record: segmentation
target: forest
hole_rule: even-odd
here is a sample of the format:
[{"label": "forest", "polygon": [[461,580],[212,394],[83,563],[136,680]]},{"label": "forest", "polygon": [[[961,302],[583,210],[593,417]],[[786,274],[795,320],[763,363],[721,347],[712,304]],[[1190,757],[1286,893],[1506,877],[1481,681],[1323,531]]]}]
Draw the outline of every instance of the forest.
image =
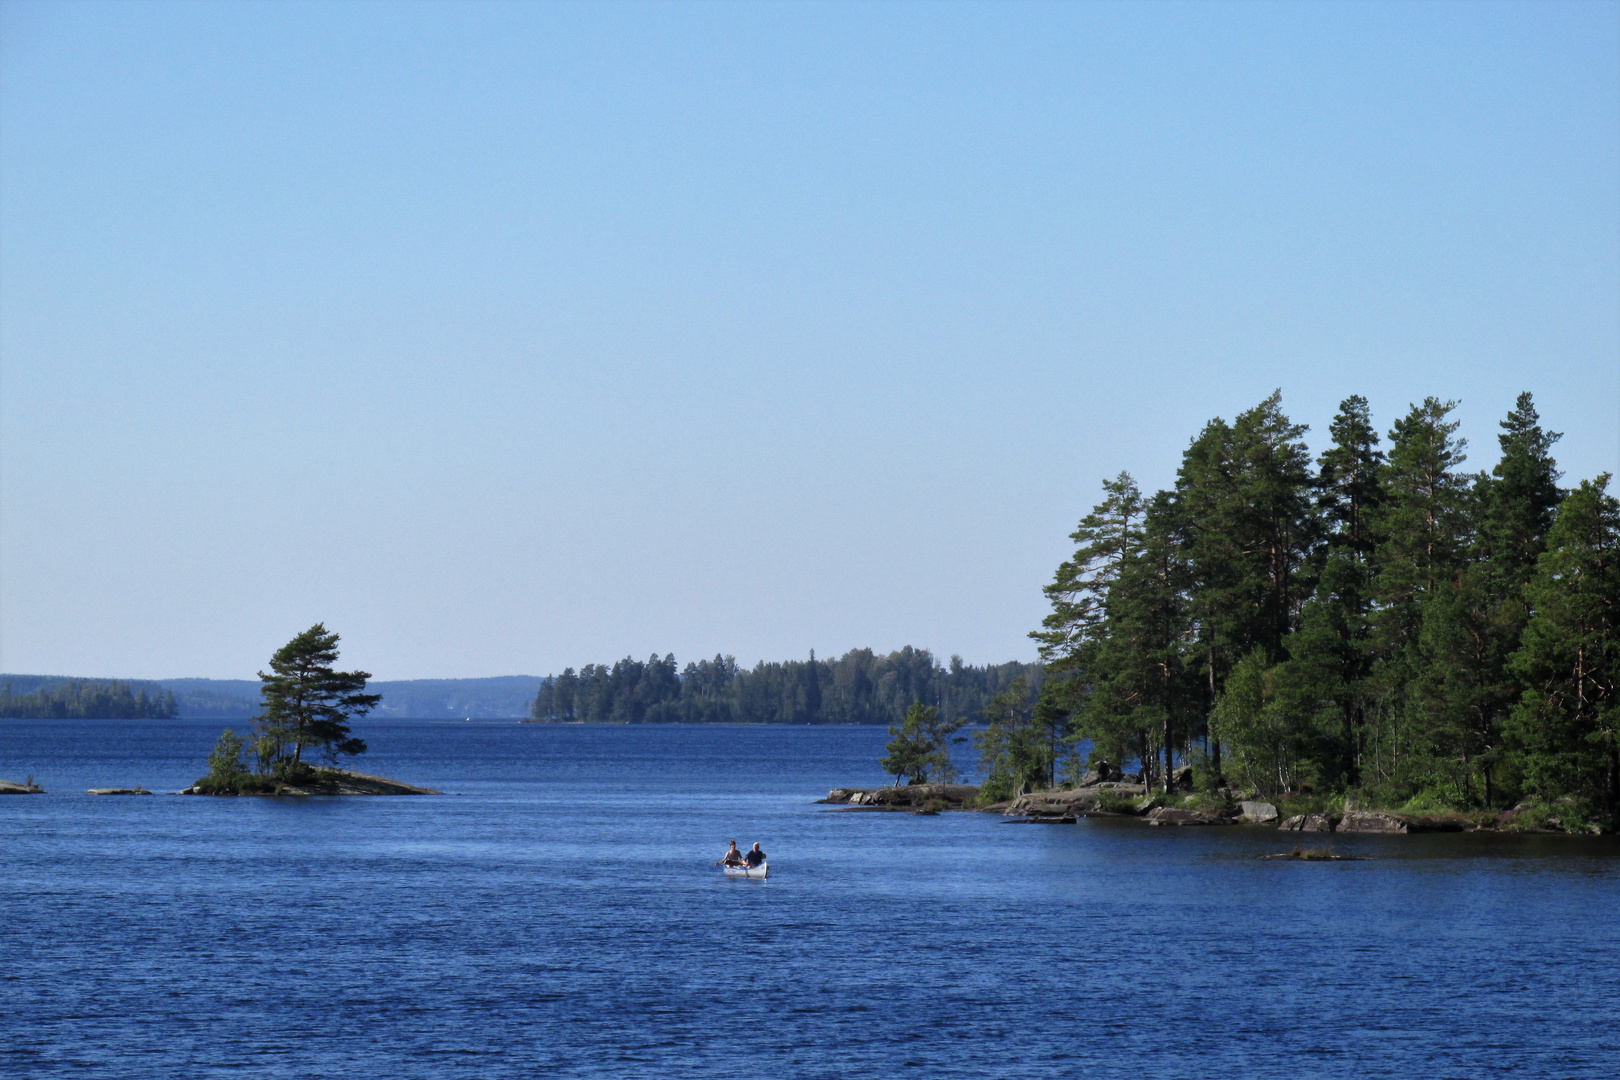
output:
[{"label": "forest", "polygon": [[1429,398],[1396,420],[1383,441],[1361,396],[1343,401],[1315,460],[1275,393],[1231,422],[1213,419],[1187,445],[1172,487],[1147,495],[1126,472],[1102,484],[1102,498],[1072,533],[1076,548],[1044,589],[1051,609],[1036,633],[1046,680],[1035,708],[1003,708],[985,765],[1000,787],[1032,790],[1057,778],[1064,746],[1069,771],[1085,767],[1077,747],[1114,762],[1140,761],[1149,782],[1164,787],[1177,764],[1191,764],[1202,785],[1239,784],[1270,796],[1335,793],[1372,806],[1490,810],[1529,801],[1558,808],[1564,821],[1613,828],[1620,799],[1620,703],[1617,699],[1620,510],[1606,474],[1563,488],[1552,450],[1560,435],[1544,430],[1528,393],[1500,423],[1500,457],[1488,471],[1467,472],[1453,402]]},{"label": "forest", "polygon": [[134,690],[129,682],[118,680],[62,680],[44,682],[31,692],[15,695],[10,682],[0,683],[0,718],[37,719],[166,719],[177,715],[176,701],[171,691],[149,694],[145,688]]},{"label": "forest", "polygon": [[923,702],[953,717],[974,717],[1021,675],[1028,686],[1039,686],[1040,666],[1016,662],[980,667],[965,664],[958,655],[942,666],[928,650],[906,647],[883,656],[870,649],[852,649],[835,660],[817,660],[812,652],[806,661],[760,662],[751,669],[740,667],[733,656],[719,656],[678,667],[673,654],[640,661],[628,657],[611,665],[591,664],[544,678],[531,707],[532,719],[543,722],[820,724],[880,724],[897,722],[914,702]]}]

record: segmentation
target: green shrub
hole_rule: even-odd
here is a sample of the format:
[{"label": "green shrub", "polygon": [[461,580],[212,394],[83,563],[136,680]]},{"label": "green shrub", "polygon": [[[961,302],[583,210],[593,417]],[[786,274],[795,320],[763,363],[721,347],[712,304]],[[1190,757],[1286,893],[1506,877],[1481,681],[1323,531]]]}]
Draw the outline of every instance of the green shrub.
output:
[{"label": "green shrub", "polygon": [[1098,810],[1106,813],[1129,814],[1138,814],[1136,800],[1130,797],[1121,796],[1112,792],[1103,792],[1098,794],[1097,803]]},{"label": "green shrub", "polygon": [[[1340,794],[1301,794],[1276,799],[1274,802],[1282,818],[1308,814],[1324,814],[1332,816],[1342,816],[1347,802],[1347,796]],[[1360,799],[1354,799],[1354,805],[1361,808],[1364,804]]]},{"label": "green shrub", "polygon": [[1206,814],[1217,815],[1231,809],[1232,805],[1229,799],[1209,791],[1198,791],[1185,797],[1182,805],[1189,809]]},{"label": "green shrub", "polygon": [[1453,792],[1428,788],[1416,793],[1398,808],[1398,812],[1416,815],[1440,815],[1449,814],[1464,807],[1459,805]]}]

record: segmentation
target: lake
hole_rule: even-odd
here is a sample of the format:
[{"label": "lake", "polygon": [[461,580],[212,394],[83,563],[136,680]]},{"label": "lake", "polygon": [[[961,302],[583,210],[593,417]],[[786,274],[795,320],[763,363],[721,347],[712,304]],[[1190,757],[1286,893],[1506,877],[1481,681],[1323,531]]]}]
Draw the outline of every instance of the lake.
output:
[{"label": "lake", "polygon": [[[0,908],[0,1073],[7,1076],[560,1077],[1605,1077],[1620,1076],[1620,842],[1613,838],[1469,834],[1335,838],[1335,850],[1376,858],[1335,864],[1259,861],[1298,840],[1261,827],[1151,829],[1134,820],[1090,819],[1071,826],[1006,824],[993,815],[836,813],[814,803],[834,786],[879,784],[883,729],[840,727],[598,727],[380,720],[355,725],[371,747],[354,768],[445,790],[445,796],[318,799],[85,796],[86,788],[136,785],[173,792],[199,777],[221,721],[0,721],[0,778],[36,777],[49,794],[0,798],[5,881]],[[732,838],[770,853],[770,881],[725,880],[712,865]]]}]

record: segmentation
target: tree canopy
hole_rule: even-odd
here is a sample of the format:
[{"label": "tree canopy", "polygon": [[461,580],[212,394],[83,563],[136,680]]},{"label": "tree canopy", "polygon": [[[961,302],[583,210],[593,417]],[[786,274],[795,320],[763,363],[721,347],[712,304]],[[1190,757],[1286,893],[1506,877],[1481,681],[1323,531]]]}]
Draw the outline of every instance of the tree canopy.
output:
[{"label": "tree canopy", "polygon": [[364,741],[351,735],[349,719],[367,714],[380,700],[380,696],[363,692],[370,674],[363,671],[340,672],[333,669],[338,657],[339,635],[318,623],[299,634],[275,652],[270,661],[271,674],[260,672],[262,711],[255,719],[258,735],[256,750],[261,760],[273,766],[284,763],[299,766],[305,748],[318,749],[334,765],[339,755],[358,755],[366,750]]},{"label": "tree canopy", "polygon": [[1048,679],[1047,709],[1061,708],[1070,738],[1113,760],[1139,759],[1150,783],[1167,784],[1175,761],[1192,762],[1211,783],[1227,778],[1267,792],[1354,791],[1388,805],[1413,801],[1498,809],[1524,798],[1559,804],[1565,821],[1620,824],[1616,610],[1620,605],[1619,518],[1606,475],[1563,491],[1552,450],[1560,435],[1543,429],[1530,394],[1521,394],[1501,426],[1499,459],[1488,472],[1468,473],[1453,402],[1429,396],[1395,420],[1383,445],[1364,397],[1346,398],[1329,428],[1330,446],[1312,463],[1301,426],[1290,422],[1276,393],[1232,421],[1212,420],[1187,446],[1172,489],[1143,497],[1128,473],[1103,482],[1102,499],[1071,535],[1077,546],[1045,589],[1052,610],[1035,633]]}]

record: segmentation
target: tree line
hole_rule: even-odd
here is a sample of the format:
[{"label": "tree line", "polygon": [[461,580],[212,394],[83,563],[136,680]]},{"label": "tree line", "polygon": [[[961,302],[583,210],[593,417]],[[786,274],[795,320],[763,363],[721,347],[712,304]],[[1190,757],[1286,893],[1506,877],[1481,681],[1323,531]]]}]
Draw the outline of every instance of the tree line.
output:
[{"label": "tree line", "polygon": [[640,661],[627,657],[611,665],[591,664],[544,678],[530,710],[534,720],[544,722],[642,723],[883,724],[899,721],[911,705],[918,702],[940,709],[948,717],[975,716],[1020,676],[1027,685],[1039,685],[1040,666],[1016,662],[982,666],[967,665],[958,655],[941,665],[929,650],[909,646],[883,655],[868,649],[853,649],[834,660],[817,660],[813,652],[806,661],[760,662],[750,669],[741,667],[733,656],[719,655],[678,668],[673,653]]},{"label": "tree line", "polygon": [[28,694],[14,694],[10,682],[0,684],[0,718],[42,719],[169,719],[179,714],[174,694],[168,691],[149,694],[146,689],[135,690],[128,682],[117,680],[64,680],[43,685]]},{"label": "tree line", "polygon": [[1127,472],[1103,483],[1102,498],[1071,535],[1077,546],[1044,590],[1052,609],[1036,633],[1047,681],[1034,708],[1001,710],[1007,731],[1023,731],[1021,752],[987,756],[1012,787],[1032,787],[1056,779],[1058,744],[1037,734],[1060,726],[1067,746],[1089,741],[1092,755],[1141,762],[1148,783],[1164,786],[1177,762],[1191,763],[1208,782],[1240,784],[1268,794],[1350,791],[1375,804],[1492,809],[1527,799],[1563,803],[1565,819],[1613,823],[1620,804],[1620,636],[1615,633],[1620,594],[1620,505],[1607,491],[1608,473],[1565,489],[1551,451],[1560,435],[1544,430],[1528,392],[1500,424],[1500,458],[1488,472],[1464,472],[1465,441],[1456,436],[1455,402],[1428,398],[1410,409],[1381,440],[1364,397],[1347,397],[1329,427],[1330,445],[1314,460],[1276,393],[1232,421],[1213,420],[1187,445],[1173,487],[1146,496]]}]

